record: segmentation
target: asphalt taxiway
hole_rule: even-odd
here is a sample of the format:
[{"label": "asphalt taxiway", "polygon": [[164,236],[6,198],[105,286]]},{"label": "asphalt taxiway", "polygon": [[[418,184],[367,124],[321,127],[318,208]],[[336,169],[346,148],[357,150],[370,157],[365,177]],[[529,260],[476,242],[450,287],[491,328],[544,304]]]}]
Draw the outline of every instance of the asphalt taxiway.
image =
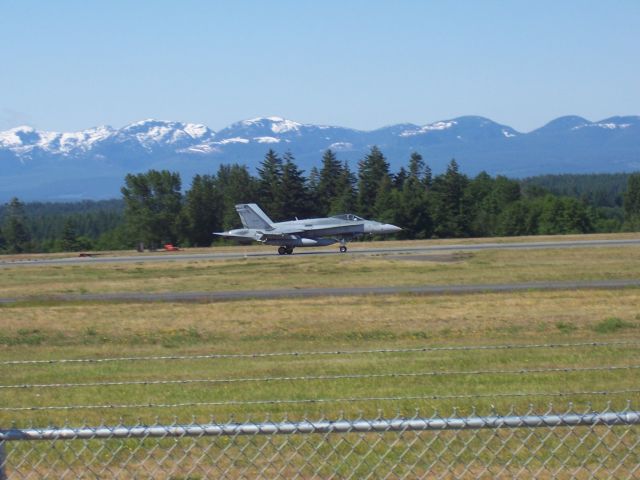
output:
[{"label": "asphalt taxiway", "polygon": [[425,285],[421,286],[316,288],[223,291],[207,292],[170,292],[148,293],[127,292],[74,294],[62,294],[17,298],[0,298],[0,305],[28,301],[54,302],[210,302],[255,299],[276,299],[299,298],[401,294],[428,295],[465,294],[480,293],[501,293],[526,291],[568,290],[640,288],[640,279],[625,280],[558,281],[500,284]]},{"label": "asphalt taxiway", "polygon": [[359,245],[342,254],[335,249],[297,248],[293,256],[279,256],[275,250],[270,248],[264,251],[247,251],[239,247],[233,252],[190,253],[168,252],[121,256],[96,256],[56,258],[0,260],[0,268],[24,266],[110,264],[125,263],[167,262],[206,260],[221,260],[243,258],[272,257],[289,258],[304,255],[377,255],[422,254],[449,252],[469,252],[483,250],[516,250],[582,248],[640,246],[640,239],[620,239],[616,240],[589,240],[522,242],[511,242],[467,244],[432,245],[404,247],[388,247],[366,248]]}]

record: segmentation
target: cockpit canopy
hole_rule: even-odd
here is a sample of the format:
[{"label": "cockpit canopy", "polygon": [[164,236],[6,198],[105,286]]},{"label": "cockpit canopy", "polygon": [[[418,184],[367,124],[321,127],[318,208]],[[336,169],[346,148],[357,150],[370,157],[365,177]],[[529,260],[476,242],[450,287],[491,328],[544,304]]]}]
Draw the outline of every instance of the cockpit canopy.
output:
[{"label": "cockpit canopy", "polygon": [[350,221],[364,221],[364,219],[354,214],[339,214],[341,215],[336,215],[331,218],[333,218]]}]

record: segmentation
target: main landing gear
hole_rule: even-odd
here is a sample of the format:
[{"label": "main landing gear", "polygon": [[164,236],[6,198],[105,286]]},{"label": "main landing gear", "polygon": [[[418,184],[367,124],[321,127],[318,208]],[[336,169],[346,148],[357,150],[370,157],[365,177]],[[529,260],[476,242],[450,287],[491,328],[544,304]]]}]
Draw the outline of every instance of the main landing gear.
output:
[{"label": "main landing gear", "polygon": [[347,251],[347,247],[345,245],[341,245],[343,246],[340,246],[340,252],[342,253],[346,253]]},{"label": "main landing gear", "polygon": [[293,247],[289,247],[281,246],[278,249],[278,254],[281,255],[286,255],[284,254],[291,255],[293,252]]}]

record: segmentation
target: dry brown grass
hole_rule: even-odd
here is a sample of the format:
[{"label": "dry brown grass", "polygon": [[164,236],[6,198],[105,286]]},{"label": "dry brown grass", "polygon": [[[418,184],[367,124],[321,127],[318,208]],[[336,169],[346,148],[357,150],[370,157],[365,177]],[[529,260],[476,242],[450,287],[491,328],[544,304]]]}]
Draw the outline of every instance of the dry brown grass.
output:
[{"label": "dry brown grass", "polygon": [[[184,339],[190,350],[209,349],[212,342],[219,351],[251,350],[253,344],[259,344],[261,348],[281,350],[284,345],[353,345],[362,340],[384,343],[390,340],[412,343],[427,340],[439,342],[447,339],[465,343],[483,343],[488,341],[517,339],[524,342],[542,339],[556,339],[570,332],[573,339],[594,338],[594,325],[610,317],[616,317],[633,325],[640,324],[640,289],[614,290],[546,292],[521,292],[510,294],[490,294],[423,296],[411,295],[272,300],[253,300],[192,304],[179,303],[121,304],[73,304],[8,307],[2,308],[3,338],[16,338],[15,346],[5,349],[1,356],[20,354],[50,353],[48,347],[41,352],[28,344],[20,345],[19,338],[37,330],[43,339],[40,343],[52,348],[74,346],[74,352],[85,349],[86,342],[117,353],[123,343],[153,349],[164,339],[190,331],[192,339]],[[618,334],[634,338],[639,332],[634,329],[626,329]]]},{"label": "dry brown grass", "polygon": [[[437,296],[387,296],[292,300],[245,301],[204,304],[159,303],[143,304],[26,305],[1,308],[3,329],[0,340],[0,359],[86,358],[153,355],[317,351],[413,348],[434,345],[480,345],[522,343],[560,343],[637,340],[640,327],[640,289],[626,289],[618,291],[536,292]],[[85,382],[127,380],[226,378],[491,369],[515,369],[639,364],[640,352],[636,345],[620,347],[421,352],[377,355],[304,356],[210,360],[14,366],[0,366],[2,384]],[[599,373],[551,373],[526,375],[470,375],[449,377],[375,378],[367,380],[183,385],[24,389],[0,390],[0,404],[10,406],[252,401],[262,399],[301,399],[469,394],[486,395],[502,392],[544,392],[637,389],[638,370]],[[246,406],[195,407],[188,409],[189,415],[266,414],[324,412],[333,415],[346,408],[354,414],[362,409],[374,416],[377,409],[443,408],[497,405],[505,410],[511,403],[544,405],[548,399],[535,397],[429,401],[404,400],[345,404],[265,404]],[[139,416],[185,414],[185,408],[152,410],[143,409],[85,410],[78,412],[90,422],[119,421],[120,415],[130,422]],[[70,412],[0,412],[0,423],[30,418],[37,423],[61,422]],[[610,317],[621,319],[621,329],[601,334],[594,327]],[[590,396],[574,397],[576,403],[591,400]]]},{"label": "dry brown grass", "polygon": [[[607,290],[428,296],[401,295],[241,301],[210,303],[28,303],[0,306],[0,359],[76,358],[179,354],[273,352],[384,348],[409,348],[432,345],[476,345],[514,343],[562,343],[625,340],[637,340],[640,329],[640,289]],[[341,286],[489,283],[590,278],[637,278],[640,264],[640,247],[478,252],[455,261],[431,262],[372,256],[300,256],[239,260],[72,267],[3,268],[0,277],[0,297],[57,292],[199,290]],[[620,347],[413,353],[357,356],[281,357],[241,360],[44,365],[23,367],[0,366],[0,378],[4,384],[108,381],[113,379],[226,378],[444,370],[631,365],[640,364],[640,350],[635,346]],[[323,382],[275,382],[262,384],[145,386],[0,390],[0,405],[33,405],[200,402],[233,400],[323,398],[465,394],[492,395],[497,392],[544,392],[630,389],[638,386],[638,369],[598,373],[550,373],[525,375],[478,375]],[[189,409],[190,414],[302,413],[311,406],[290,404]],[[28,417],[42,423],[67,419],[68,412],[17,414],[0,412],[0,424]],[[102,416],[117,422],[120,415],[130,420],[151,410],[81,411],[95,424]],[[468,406],[473,403],[506,407],[514,398],[492,398],[483,400],[429,402],[429,406]],[[389,406],[412,409],[417,402],[400,400],[394,403],[372,402],[352,406],[370,411]],[[314,405],[314,410],[336,414],[345,404]],[[520,405],[548,398],[522,398]],[[184,408],[154,412],[184,414]],[[608,319],[614,319],[606,329],[596,328]],[[592,399],[585,396],[571,399],[584,402]]]},{"label": "dry brown grass", "polygon": [[640,246],[581,248],[549,250],[487,250],[464,255],[452,263],[450,255],[444,255],[439,262],[435,253],[428,262],[408,256],[351,256],[347,255],[272,257],[225,260],[205,260],[128,264],[90,264],[75,266],[3,267],[0,279],[0,297],[21,297],[65,293],[147,292],[246,290],[357,286],[393,286],[525,282],[551,280],[607,279],[637,278],[640,267]]}]

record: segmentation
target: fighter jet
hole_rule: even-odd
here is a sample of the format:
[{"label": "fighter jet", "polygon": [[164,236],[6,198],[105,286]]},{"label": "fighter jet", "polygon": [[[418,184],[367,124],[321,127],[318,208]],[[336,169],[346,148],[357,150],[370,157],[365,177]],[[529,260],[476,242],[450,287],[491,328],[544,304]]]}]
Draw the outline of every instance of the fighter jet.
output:
[{"label": "fighter jet", "polygon": [[358,236],[369,234],[389,234],[401,231],[401,227],[364,219],[353,214],[345,214],[324,218],[318,218],[280,222],[273,222],[256,203],[235,205],[236,210],[241,218],[243,229],[235,229],[225,232],[213,232],[217,235],[241,241],[255,241],[270,245],[279,245],[278,251],[279,255],[292,254],[295,247],[317,247],[340,243],[340,252],[347,252],[346,242]]}]

